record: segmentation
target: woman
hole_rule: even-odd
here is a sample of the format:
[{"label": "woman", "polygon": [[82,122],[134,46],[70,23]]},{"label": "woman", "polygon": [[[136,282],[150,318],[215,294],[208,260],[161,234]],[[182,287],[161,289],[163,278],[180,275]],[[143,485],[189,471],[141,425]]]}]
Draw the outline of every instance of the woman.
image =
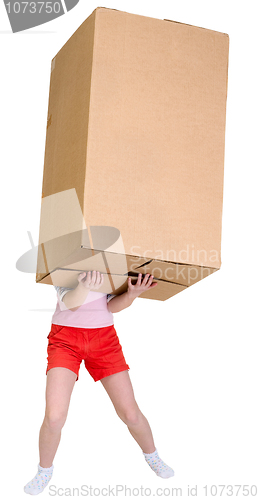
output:
[{"label": "woman", "polygon": [[128,373],[129,367],[125,360],[118,336],[114,328],[113,313],[118,312],[130,306],[140,294],[158,284],[152,282],[154,276],[147,274],[141,284],[142,274],[139,274],[135,286],[131,282],[131,277],[128,278],[128,288],[126,292],[118,296],[96,292],[103,284],[103,274],[94,271],[80,273],[78,277],[78,284],[75,289],[55,287],[58,295],[58,300],[56,310],[52,318],[51,330],[48,336],[48,358],[46,392],[46,403],[45,416],[40,430],[39,441],[39,452],[40,460],[37,474],[24,488],[24,492],[35,495],[42,492],[49,482],[52,476],[54,466],[53,461],[60,441],[62,428],[66,420],[71,396],[75,383],[78,379],[80,365],[83,359],[86,368],[95,381],[100,381],[107,392],[119,417],[127,426],[129,431],[140,447],[149,466],[159,477],[168,478],[174,475],[174,471],[161,460],[156,449],[149,424],[145,416],[141,412],[135,399],[131,381]]}]

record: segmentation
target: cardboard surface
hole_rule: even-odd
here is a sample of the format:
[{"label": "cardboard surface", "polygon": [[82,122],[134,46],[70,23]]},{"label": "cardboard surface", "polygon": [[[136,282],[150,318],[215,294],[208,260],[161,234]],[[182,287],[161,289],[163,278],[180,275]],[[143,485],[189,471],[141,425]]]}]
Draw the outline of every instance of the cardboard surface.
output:
[{"label": "cardboard surface", "polygon": [[[83,263],[83,270],[89,270],[93,264],[111,275],[122,275],[135,269],[130,261],[134,257],[140,259],[138,266],[152,262],[146,272],[158,266],[161,283],[173,285],[168,268],[172,268],[176,285],[189,286],[221,267],[221,234],[229,36],[223,33],[172,21],[157,19],[106,8],[98,7],[82,24],[52,60],[43,183],[38,262],[36,282],[46,282],[45,278],[57,268],[62,268],[62,276],[68,276],[68,269],[82,268],[82,256],[88,260]],[[161,299],[167,295],[158,286],[148,292],[151,298]],[[190,266],[194,279],[186,278],[179,265]]]}]

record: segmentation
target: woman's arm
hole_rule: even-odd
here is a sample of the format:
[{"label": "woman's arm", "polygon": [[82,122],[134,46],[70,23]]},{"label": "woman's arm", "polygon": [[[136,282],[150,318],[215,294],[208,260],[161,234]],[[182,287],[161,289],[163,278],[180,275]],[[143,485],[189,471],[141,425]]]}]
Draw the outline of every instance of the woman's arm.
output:
[{"label": "woman's arm", "polygon": [[120,311],[130,306],[135,299],[137,297],[131,297],[128,292],[126,292],[117,296],[113,298],[107,303],[107,307],[110,312],[115,313]]}]

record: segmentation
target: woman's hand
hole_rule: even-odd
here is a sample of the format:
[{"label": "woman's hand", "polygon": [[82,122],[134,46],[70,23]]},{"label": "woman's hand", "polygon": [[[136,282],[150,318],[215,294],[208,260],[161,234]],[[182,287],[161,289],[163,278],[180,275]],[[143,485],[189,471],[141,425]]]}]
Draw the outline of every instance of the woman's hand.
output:
[{"label": "woman's hand", "polygon": [[148,274],[147,273],[143,279],[142,284],[141,281],[142,274],[140,273],[139,273],[137,281],[135,285],[134,286],[131,282],[131,277],[128,277],[128,291],[127,289],[128,294],[132,297],[137,297],[142,293],[156,286],[157,286],[158,283],[152,283],[153,277],[153,275]]},{"label": "woman's hand", "polygon": [[77,278],[79,283],[79,285],[92,290],[96,290],[100,288],[102,286],[104,279],[103,274],[102,274],[98,271],[88,271],[87,273],[85,272],[80,273]]}]

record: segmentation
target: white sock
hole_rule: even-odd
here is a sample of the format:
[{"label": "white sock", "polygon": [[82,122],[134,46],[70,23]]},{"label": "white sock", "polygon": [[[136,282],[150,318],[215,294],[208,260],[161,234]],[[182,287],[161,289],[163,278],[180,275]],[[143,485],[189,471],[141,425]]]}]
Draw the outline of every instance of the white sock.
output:
[{"label": "white sock", "polygon": [[24,491],[29,494],[34,495],[36,495],[42,492],[49,482],[52,476],[54,465],[53,465],[49,468],[44,468],[39,465],[41,464],[38,464],[38,471],[35,477],[28,483],[24,486]]},{"label": "white sock", "polygon": [[168,478],[174,476],[174,472],[173,469],[163,462],[161,458],[159,457],[157,449],[153,452],[154,453],[148,454],[143,453],[147,462],[153,471],[160,477],[164,478]]}]

